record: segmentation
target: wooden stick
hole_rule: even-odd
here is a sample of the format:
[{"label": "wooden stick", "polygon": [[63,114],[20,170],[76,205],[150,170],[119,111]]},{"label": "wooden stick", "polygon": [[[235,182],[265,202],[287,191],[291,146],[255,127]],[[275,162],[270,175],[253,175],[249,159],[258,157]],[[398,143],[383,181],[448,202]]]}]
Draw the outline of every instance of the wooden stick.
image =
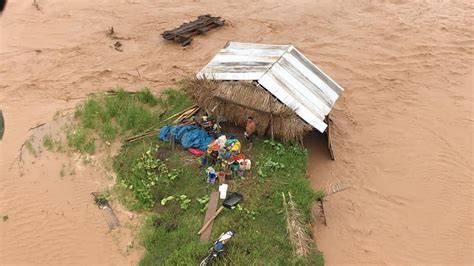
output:
[{"label": "wooden stick", "polygon": [[216,212],[209,220],[209,221],[205,223],[201,229],[199,230],[198,234],[200,235],[210,224],[219,214],[222,210],[223,210],[224,206],[221,206]]},{"label": "wooden stick", "polygon": [[30,131],[34,129],[38,128],[45,125],[47,123],[39,123],[41,124],[36,124],[38,125],[32,127],[27,131]]},{"label": "wooden stick", "polygon": [[169,117],[162,121],[160,122],[164,122],[169,120],[179,115],[180,115],[185,112],[193,108],[198,107],[195,105],[187,109],[182,111],[183,112],[179,112]]},{"label": "wooden stick", "polygon": [[160,131],[158,130],[150,132],[149,133],[143,134],[139,136],[136,136],[132,138],[128,138],[126,141],[130,143],[146,138],[150,137],[158,133]]},{"label": "wooden stick", "polygon": [[129,137],[124,140],[128,142],[129,142],[138,138],[145,137],[159,132],[161,130],[159,129],[153,129],[155,130],[145,132],[140,134]]}]

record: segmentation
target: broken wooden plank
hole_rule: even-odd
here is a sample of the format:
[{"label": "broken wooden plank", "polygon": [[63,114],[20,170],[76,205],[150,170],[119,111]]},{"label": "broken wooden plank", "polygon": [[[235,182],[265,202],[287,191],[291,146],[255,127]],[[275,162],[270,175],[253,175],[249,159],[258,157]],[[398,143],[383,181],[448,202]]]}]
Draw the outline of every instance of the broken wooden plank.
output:
[{"label": "broken wooden plank", "polygon": [[[207,223],[213,216],[215,213],[217,208],[219,197],[219,193],[220,192],[216,191],[211,192],[211,193],[205,217],[204,222],[203,224]],[[211,223],[202,233],[200,237],[201,242],[205,242],[209,241],[212,230],[213,221]]]},{"label": "broken wooden plank", "polygon": [[3,114],[1,108],[0,111],[0,141],[3,138],[5,127],[4,119]]},{"label": "broken wooden plank", "polygon": [[208,31],[214,28],[219,27],[224,25],[225,21],[220,17],[215,17],[208,15],[201,15],[196,20],[186,23],[184,23],[180,26],[172,30],[165,31],[161,34],[163,38],[169,40],[173,40],[179,43],[183,46],[189,45],[192,41],[192,36],[203,34]]},{"label": "broken wooden plank", "polygon": [[335,158],[332,146],[332,140],[331,131],[332,133],[331,127],[333,126],[333,122],[330,116],[330,114],[329,113],[325,120],[327,121],[324,121],[328,124],[326,133],[327,135],[328,149],[332,160],[335,160]]},{"label": "broken wooden plank", "polygon": [[186,119],[189,119],[199,111],[200,109],[199,107],[195,107],[197,108],[190,109],[185,112],[181,115],[172,123],[177,124],[178,124],[182,122]]}]

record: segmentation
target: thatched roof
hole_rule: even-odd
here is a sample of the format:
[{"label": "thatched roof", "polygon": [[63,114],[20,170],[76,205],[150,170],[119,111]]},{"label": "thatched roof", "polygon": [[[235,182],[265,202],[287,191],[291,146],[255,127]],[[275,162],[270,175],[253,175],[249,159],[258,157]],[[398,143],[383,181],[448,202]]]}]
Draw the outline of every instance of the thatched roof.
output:
[{"label": "thatched roof", "polygon": [[304,135],[313,129],[312,127],[297,116],[295,112],[280,102],[268,92],[262,88],[246,82],[228,82],[204,79],[189,79],[184,87],[187,94],[194,99],[197,104],[213,114],[225,116],[232,122],[240,126],[244,127],[248,116],[253,116],[257,126],[257,131],[260,136],[271,134],[270,120],[273,119],[273,130],[274,136],[284,141],[296,141],[301,140]]}]

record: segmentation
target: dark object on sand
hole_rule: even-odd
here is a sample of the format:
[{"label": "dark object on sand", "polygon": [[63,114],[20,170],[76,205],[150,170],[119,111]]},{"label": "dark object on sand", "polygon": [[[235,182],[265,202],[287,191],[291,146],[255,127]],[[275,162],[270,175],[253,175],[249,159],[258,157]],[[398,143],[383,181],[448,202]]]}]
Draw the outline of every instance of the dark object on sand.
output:
[{"label": "dark object on sand", "polygon": [[179,43],[183,46],[189,45],[192,41],[192,36],[196,35],[203,34],[211,29],[218,27],[223,26],[225,22],[221,17],[213,17],[210,15],[203,15],[198,17],[198,19],[187,23],[182,24],[181,26],[172,30],[165,31],[161,34],[165,40],[173,40]]},{"label": "dark object on sand", "polygon": [[120,52],[123,52],[123,47],[122,49],[123,45],[120,43],[122,42],[116,41],[118,42],[114,43],[113,48],[114,46],[114,49]]},{"label": "dark object on sand", "polygon": [[92,192],[91,194],[94,198],[94,200],[98,207],[101,209],[105,219],[109,227],[109,231],[117,228],[121,225],[113,210],[105,196],[103,194],[96,192]]},{"label": "dark object on sand", "polygon": [[1,13],[4,9],[6,5],[7,0],[0,0],[0,15]]},{"label": "dark object on sand", "polygon": [[224,200],[223,204],[210,219],[206,222],[198,233],[199,234],[201,234],[211,223],[219,214],[224,208],[224,207],[230,209],[235,206],[241,201],[243,197],[241,194],[237,193],[232,193]]},{"label": "dark object on sand", "polygon": [[3,114],[1,108],[0,111],[0,140],[2,140],[4,133],[5,127],[4,123],[4,119]]}]

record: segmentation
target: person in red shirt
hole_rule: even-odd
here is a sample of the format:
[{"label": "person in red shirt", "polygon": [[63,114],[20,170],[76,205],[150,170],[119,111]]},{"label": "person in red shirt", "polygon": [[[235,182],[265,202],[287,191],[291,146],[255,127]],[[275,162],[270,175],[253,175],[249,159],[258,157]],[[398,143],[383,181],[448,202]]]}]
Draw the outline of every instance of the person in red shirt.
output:
[{"label": "person in red shirt", "polygon": [[249,116],[246,123],[245,136],[246,140],[249,142],[249,146],[248,150],[250,150],[253,148],[255,136],[256,136],[256,125],[253,119],[253,117]]}]

